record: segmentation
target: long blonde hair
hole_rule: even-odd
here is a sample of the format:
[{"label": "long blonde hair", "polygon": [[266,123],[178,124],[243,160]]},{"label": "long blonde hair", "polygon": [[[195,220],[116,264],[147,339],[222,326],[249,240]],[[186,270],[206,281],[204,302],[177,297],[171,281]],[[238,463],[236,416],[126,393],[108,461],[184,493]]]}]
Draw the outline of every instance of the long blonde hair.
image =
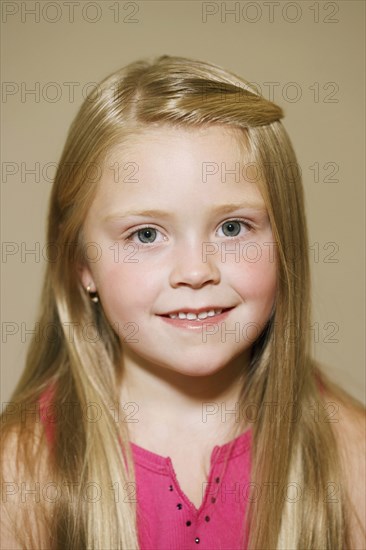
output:
[{"label": "long blonde hair", "polygon": [[[276,245],[278,283],[274,311],[265,329],[253,345],[251,358],[241,390],[241,404],[256,404],[259,419],[253,424],[252,478],[261,488],[270,483],[281,489],[290,485],[303,490],[300,499],[284,498],[284,490],[274,490],[271,499],[262,498],[248,504],[246,521],[249,527],[249,547],[258,549],[289,548],[335,549],[349,547],[349,530],[345,512],[348,496],[342,489],[338,502],[327,502],[329,481],[343,487],[337,443],[328,422],[314,422],[313,411],[320,398],[314,375],[321,377],[320,367],[310,356],[309,328],[311,319],[308,241],[301,176],[293,148],[280,120],[283,116],[281,108],[261,96],[242,78],[215,65],[182,57],[162,56],[151,62],[141,59],[109,75],[85,100],[71,126],[54,181],[49,207],[47,245],[55,254],[47,265],[39,316],[39,336],[35,335],[30,345],[24,372],[11,398],[12,406],[2,416],[2,438],[17,428],[19,435],[19,456],[26,456],[30,438],[25,436],[29,431],[19,412],[22,404],[37,404],[41,393],[53,383],[54,401],[59,406],[53,447],[48,464],[53,481],[66,489],[51,507],[38,507],[37,516],[43,516],[53,549],[130,549],[139,547],[136,519],[136,502],[114,497],[112,486],[124,488],[135,481],[132,455],[124,420],[116,422],[110,404],[117,403],[122,349],[119,338],[105,317],[102,306],[92,304],[81,284],[76,267],[85,261],[85,245],[82,232],[83,222],[95,195],[98,181],[86,167],[104,166],[112,148],[151,125],[167,124],[192,129],[211,124],[219,124],[234,128],[242,138],[243,150],[261,175],[258,184],[266,204]],[[289,404],[297,404],[301,413],[295,421],[289,420],[289,415],[276,414],[268,421],[269,404],[275,404],[278,411],[285,411]],[[81,496],[91,482],[103,489],[103,497],[89,504]],[[97,422],[91,422],[81,413],[87,403],[99,404],[101,414]],[[25,461],[31,479],[36,479],[37,461]],[[85,338],[84,327],[93,327],[100,338]],[[39,540],[28,540],[22,544],[27,548],[40,546]],[[45,337],[53,326],[53,338]],[[75,423],[75,408],[80,413]],[[19,533],[20,539],[29,529]]]}]

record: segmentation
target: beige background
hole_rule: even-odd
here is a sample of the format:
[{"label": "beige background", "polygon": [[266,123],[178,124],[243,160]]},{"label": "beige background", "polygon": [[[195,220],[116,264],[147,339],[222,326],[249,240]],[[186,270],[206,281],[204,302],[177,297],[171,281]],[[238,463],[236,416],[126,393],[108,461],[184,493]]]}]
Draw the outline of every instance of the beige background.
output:
[{"label": "beige background", "polygon": [[[312,2],[247,2],[153,1],[127,2],[110,1],[88,2],[80,0],[73,9],[65,2],[41,1],[33,14],[36,2],[2,2],[2,169],[2,241],[15,252],[2,258],[2,340],[1,401],[7,401],[22,370],[29,337],[26,332],[34,327],[45,263],[42,256],[45,234],[47,206],[53,171],[51,163],[58,162],[68,128],[81,102],[88,83],[96,82],[114,70],[138,58],[165,54],[188,56],[219,64],[260,85],[264,95],[271,99],[271,81],[274,92],[272,98],[284,108],[286,116],[284,123],[290,134],[303,172],[311,248],[314,312],[313,348],[315,356],[327,365],[327,370],[352,394],[365,402],[365,345],[364,270],[365,262],[364,203],[365,169],[364,74],[365,5],[364,1]],[[39,176],[27,172],[39,162]],[[25,254],[26,249],[36,249],[36,254]],[[231,16],[224,8],[236,10]],[[205,10],[215,12],[205,18]]]}]

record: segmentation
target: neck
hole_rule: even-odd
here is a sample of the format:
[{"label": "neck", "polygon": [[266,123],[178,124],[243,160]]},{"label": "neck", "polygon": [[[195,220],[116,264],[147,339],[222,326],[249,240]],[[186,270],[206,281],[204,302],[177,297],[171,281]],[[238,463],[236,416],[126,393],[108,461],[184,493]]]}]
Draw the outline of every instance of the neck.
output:
[{"label": "neck", "polygon": [[[218,371],[208,375],[198,376],[191,376],[144,361],[128,348],[123,353],[120,395],[121,406],[129,417],[128,426],[132,441],[142,441],[142,434],[165,436],[179,433],[201,436],[212,440],[215,436],[219,440],[234,427],[238,428],[240,414],[239,397],[249,359],[249,351],[237,357]],[[134,414],[130,413],[133,406]],[[131,404],[128,408],[125,403]]]}]

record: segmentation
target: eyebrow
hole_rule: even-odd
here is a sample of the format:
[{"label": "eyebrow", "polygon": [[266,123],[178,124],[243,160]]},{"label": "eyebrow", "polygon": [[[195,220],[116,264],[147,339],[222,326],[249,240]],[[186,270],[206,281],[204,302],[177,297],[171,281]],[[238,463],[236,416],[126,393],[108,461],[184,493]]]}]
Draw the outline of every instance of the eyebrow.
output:
[{"label": "eyebrow", "polygon": [[[116,219],[120,219],[125,218],[131,216],[136,216],[168,219],[172,217],[172,213],[161,210],[153,209],[149,209],[147,210],[132,210],[120,213],[116,213],[105,217],[103,221],[108,221]],[[211,212],[214,215],[222,214],[226,214],[236,210],[247,208],[260,212],[266,213],[266,208],[263,203],[249,202],[244,203],[236,203],[221,205],[216,205],[212,207]]]}]

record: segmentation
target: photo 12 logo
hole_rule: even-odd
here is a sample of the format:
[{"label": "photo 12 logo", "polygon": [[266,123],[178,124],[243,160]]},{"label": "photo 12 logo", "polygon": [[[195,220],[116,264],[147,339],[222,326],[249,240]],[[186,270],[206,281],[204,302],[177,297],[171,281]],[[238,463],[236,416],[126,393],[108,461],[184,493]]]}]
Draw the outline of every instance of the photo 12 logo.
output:
[{"label": "photo 12 logo", "polygon": [[128,24],[135,24],[140,22],[141,10],[141,3],[133,1],[120,1],[116,0],[112,2],[102,0],[98,1],[32,1],[28,0],[24,1],[17,1],[5,1],[1,2],[1,17],[2,23],[8,23],[15,21],[25,24],[37,24],[41,23],[56,24],[72,24],[76,23],[95,24],[105,21],[109,23]]},{"label": "photo 12 logo", "polygon": [[201,3],[201,21],[206,24],[216,22],[226,23],[230,24],[235,23],[240,24],[276,23],[295,24],[305,20],[315,23],[335,24],[340,22],[339,14],[340,10],[339,2],[309,2],[311,1],[301,2],[267,1],[258,0],[256,1],[233,1],[229,2],[209,1],[205,1]]}]

